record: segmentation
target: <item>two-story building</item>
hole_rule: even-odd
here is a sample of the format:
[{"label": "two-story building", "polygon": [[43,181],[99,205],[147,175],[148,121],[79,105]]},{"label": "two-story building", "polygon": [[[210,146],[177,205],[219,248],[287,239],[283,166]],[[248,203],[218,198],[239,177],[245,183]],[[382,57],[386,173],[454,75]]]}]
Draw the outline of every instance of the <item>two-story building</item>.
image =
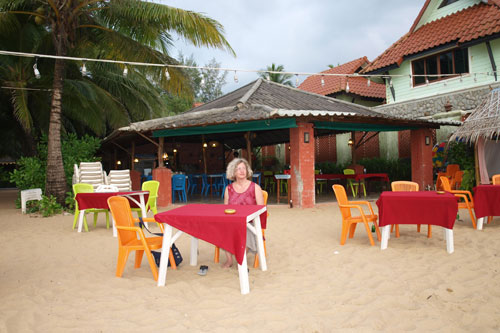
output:
[{"label": "two-story building", "polygon": [[[387,104],[375,107],[372,110],[391,115],[397,115],[414,118],[438,118],[461,119],[477,107],[493,88],[500,86],[497,66],[500,62],[500,0],[427,0],[414,22],[409,32],[403,36],[360,72],[365,75],[381,75],[372,79],[382,78],[386,86],[386,98]],[[381,155],[392,158],[398,158],[408,145],[408,131],[379,133]],[[454,127],[450,128],[442,127],[436,134],[435,142],[446,141]]]}]

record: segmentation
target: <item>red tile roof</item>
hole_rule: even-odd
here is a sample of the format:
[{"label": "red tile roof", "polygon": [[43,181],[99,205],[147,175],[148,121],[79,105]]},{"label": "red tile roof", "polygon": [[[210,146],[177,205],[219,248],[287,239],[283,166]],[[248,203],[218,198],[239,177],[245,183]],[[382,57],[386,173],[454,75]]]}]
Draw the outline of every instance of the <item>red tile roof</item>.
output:
[{"label": "red tile roof", "polygon": [[[370,64],[362,70],[362,73],[368,73],[389,66],[401,64],[405,56],[414,54],[453,42],[459,45],[480,38],[500,33],[500,0],[489,0],[488,4],[482,3],[464,9],[460,11],[432,22],[428,23],[413,31],[417,23],[414,23],[412,30],[403,36]],[[427,0],[415,22],[418,22],[428,4]]]},{"label": "red tile roof", "polygon": [[[361,68],[363,66],[369,62],[366,56],[352,61],[327,70],[323,71],[317,75],[313,75],[306,78],[298,88],[302,90],[326,96],[328,95],[346,90],[347,81],[349,84],[349,92],[355,94],[365,97],[371,97],[385,99],[386,95],[386,90],[385,85],[373,82],[368,86],[366,77],[353,77],[347,78],[343,76],[338,76],[320,75],[323,74],[353,74],[358,72]],[[324,86],[321,85],[321,77],[324,81]]]}]

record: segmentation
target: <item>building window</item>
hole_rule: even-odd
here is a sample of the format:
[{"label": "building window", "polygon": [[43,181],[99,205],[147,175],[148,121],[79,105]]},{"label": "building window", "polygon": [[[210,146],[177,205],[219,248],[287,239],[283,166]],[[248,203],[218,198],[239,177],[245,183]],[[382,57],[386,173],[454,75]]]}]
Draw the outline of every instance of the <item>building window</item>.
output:
[{"label": "building window", "polygon": [[439,6],[438,9],[439,9],[446,6],[458,1],[459,0],[443,0]]},{"label": "building window", "polygon": [[468,55],[468,48],[457,49],[437,54],[424,58],[416,60],[412,62],[413,78],[413,85],[416,86],[440,80],[448,79],[460,74],[469,72]]}]

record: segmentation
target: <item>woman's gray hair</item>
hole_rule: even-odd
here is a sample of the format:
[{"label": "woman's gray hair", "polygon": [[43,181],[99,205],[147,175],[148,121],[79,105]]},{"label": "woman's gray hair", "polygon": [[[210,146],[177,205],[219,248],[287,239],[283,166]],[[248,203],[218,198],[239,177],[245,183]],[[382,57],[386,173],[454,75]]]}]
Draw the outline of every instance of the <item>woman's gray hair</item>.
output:
[{"label": "woman's gray hair", "polygon": [[247,160],[243,158],[234,158],[228,165],[226,171],[226,175],[227,179],[235,181],[236,170],[238,165],[242,163],[245,165],[247,173],[247,179],[251,179],[253,174],[253,172]]}]

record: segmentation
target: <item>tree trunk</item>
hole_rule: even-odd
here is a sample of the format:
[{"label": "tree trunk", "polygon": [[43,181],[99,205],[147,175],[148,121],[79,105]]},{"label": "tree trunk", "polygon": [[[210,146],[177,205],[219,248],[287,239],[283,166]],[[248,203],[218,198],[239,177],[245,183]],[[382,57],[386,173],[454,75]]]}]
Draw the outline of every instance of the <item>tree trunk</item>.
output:
[{"label": "tree trunk", "polygon": [[47,168],[45,193],[48,197],[50,195],[56,197],[58,203],[64,204],[66,189],[66,182],[62,156],[61,143],[61,122],[62,104],[63,82],[65,67],[64,59],[56,59],[54,71],[53,92],[51,104],[50,121],[49,125],[48,142]]}]

